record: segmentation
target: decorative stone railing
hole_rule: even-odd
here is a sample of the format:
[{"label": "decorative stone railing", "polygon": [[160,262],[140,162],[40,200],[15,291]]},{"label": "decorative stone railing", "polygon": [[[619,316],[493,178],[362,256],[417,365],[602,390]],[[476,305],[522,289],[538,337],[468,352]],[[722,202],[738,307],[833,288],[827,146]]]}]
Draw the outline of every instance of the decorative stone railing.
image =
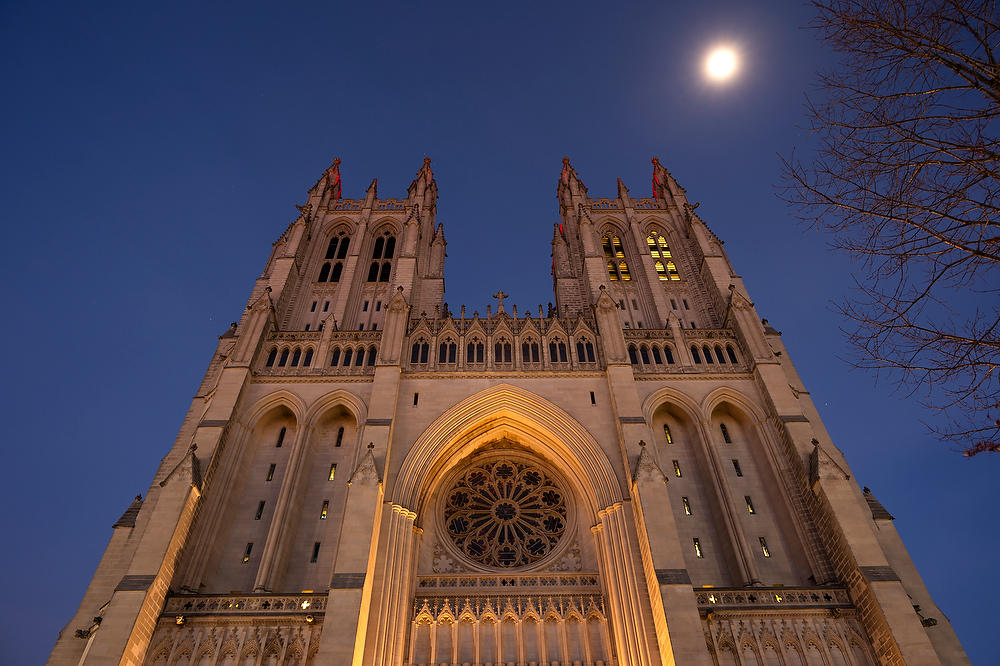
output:
[{"label": "decorative stone railing", "polygon": [[600,198],[591,201],[591,210],[622,210],[622,205],[617,199]]},{"label": "decorative stone railing", "polygon": [[377,199],[375,202],[375,210],[405,210],[407,206],[407,200],[389,199]]},{"label": "decorative stone railing", "polygon": [[365,200],[363,199],[339,199],[329,203],[328,208],[331,210],[362,210]]},{"label": "decorative stone railing", "polygon": [[324,613],[327,599],[326,594],[311,594],[303,593],[298,595],[175,595],[167,598],[163,615],[183,615],[188,616],[211,615],[267,615],[272,616],[295,615],[314,615]]},{"label": "decorative stone railing", "polygon": [[641,198],[639,199],[633,200],[633,208],[638,210],[655,209],[663,209],[662,200],[655,198]]},{"label": "decorative stone railing", "polygon": [[534,575],[510,575],[500,574],[419,576],[417,582],[417,596],[439,596],[462,597],[469,596],[527,594],[538,596],[546,596],[551,593],[595,592],[599,590],[599,576],[595,573],[567,574],[546,574]]},{"label": "decorative stone railing", "polygon": [[731,589],[727,588],[695,588],[697,603],[701,610],[772,610],[790,608],[839,608],[844,609],[853,608],[848,592],[842,588],[776,588]]},{"label": "decorative stone railing", "polygon": [[[629,329],[624,331],[625,338],[634,370],[643,373],[723,373],[746,372],[748,367],[734,333],[728,329],[686,329],[682,331],[683,338],[680,342],[674,338],[671,329]],[[691,352],[692,345],[698,348],[697,360]],[[706,347],[712,355],[710,362],[705,356]],[[691,364],[684,364],[681,358],[691,358]],[[684,349],[677,349],[680,344]]]}]

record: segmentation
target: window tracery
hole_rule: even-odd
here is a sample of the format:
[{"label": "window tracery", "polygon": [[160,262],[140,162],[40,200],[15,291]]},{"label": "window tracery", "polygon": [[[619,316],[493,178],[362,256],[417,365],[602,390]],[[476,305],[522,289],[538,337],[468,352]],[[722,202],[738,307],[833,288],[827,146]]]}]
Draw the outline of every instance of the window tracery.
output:
[{"label": "window tracery", "polygon": [[622,243],[618,235],[607,234],[603,237],[602,243],[610,281],[631,281],[631,276],[625,257]]},{"label": "window tracery", "polygon": [[679,273],[673,260],[672,254],[668,244],[665,238],[661,233],[653,232],[647,236],[646,241],[651,255],[654,261],[654,267],[660,281],[680,281]]},{"label": "window tracery", "polygon": [[447,496],[443,515],[445,530],[456,547],[471,560],[485,566],[506,569],[530,565],[541,560],[555,548],[566,530],[568,514],[564,491],[541,467],[522,461],[502,459],[469,467],[454,483]]}]

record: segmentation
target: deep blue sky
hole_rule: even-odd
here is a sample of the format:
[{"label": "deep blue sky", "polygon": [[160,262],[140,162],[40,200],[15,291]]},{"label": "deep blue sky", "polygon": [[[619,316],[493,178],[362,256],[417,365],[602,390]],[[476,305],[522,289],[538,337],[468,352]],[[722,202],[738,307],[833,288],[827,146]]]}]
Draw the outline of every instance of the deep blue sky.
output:
[{"label": "deep blue sky", "polygon": [[[931,416],[906,397],[837,360],[846,351],[828,302],[844,293],[854,266],[826,248],[826,239],[799,226],[773,192],[780,175],[777,155],[804,143],[802,101],[816,68],[830,59],[807,30],[810,11],[796,2],[708,2],[642,3],[491,3],[378,6],[361,3],[218,4],[214,3],[0,3],[0,205],[4,234],[5,325],[2,329],[7,416],[2,493],[8,546],[0,550],[0,571],[5,571],[0,662],[40,663],[76,607],[117,519],[137,491],[144,494],[159,460],[171,445],[220,333],[238,316],[274,240],[296,215],[295,207],[335,155],[341,157],[345,197],[358,197],[376,175],[382,197],[401,196],[426,155],[432,157],[440,190],[439,215],[448,235],[447,302],[482,310],[499,287],[522,307],[552,301],[549,253],[560,159],[568,155],[593,196],[614,196],[617,176],[638,196],[648,196],[652,156],[656,154],[700,205],[699,213],[721,238],[763,316],[779,329],[828,427],[856,474],[897,518],[896,523],[937,602],[951,618],[974,663],[988,661],[995,614],[989,592],[996,584],[995,479],[1000,458],[967,460],[932,440],[920,424]],[[707,87],[699,71],[706,48],[723,40],[743,48],[743,72],[731,86]]]}]

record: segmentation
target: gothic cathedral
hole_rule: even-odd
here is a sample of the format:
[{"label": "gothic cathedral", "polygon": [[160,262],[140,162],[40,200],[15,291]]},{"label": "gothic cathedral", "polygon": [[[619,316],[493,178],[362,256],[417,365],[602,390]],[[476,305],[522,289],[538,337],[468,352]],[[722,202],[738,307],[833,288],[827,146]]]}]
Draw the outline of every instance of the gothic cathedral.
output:
[{"label": "gothic cathedral", "polygon": [[722,247],[668,171],[654,158],[651,198],[632,198],[620,180],[616,198],[593,198],[566,158],[557,185],[560,219],[551,237],[555,306],[520,312],[498,291],[486,312],[451,311],[443,301],[446,236],[436,220],[437,187],[428,158],[402,198],[378,198],[375,180],[361,199],[342,197],[339,159],[314,184],[296,218],[278,239],[238,322],[223,334],[173,447],[163,459],[145,498],[138,496],[113,527],[111,540],[75,616],[58,637],[49,664],[460,666],[936,665],[969,663],[950,623],[933,602],[883,506],[857,482],[825,428],[775,329],[762,320]]}]

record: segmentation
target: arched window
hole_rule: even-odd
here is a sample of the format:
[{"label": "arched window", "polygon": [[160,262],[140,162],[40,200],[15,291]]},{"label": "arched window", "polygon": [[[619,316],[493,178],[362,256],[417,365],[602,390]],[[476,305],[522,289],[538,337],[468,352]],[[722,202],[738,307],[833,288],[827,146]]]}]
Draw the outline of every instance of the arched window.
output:
[{"label": "arched window", "polygon": [[280,359],[278,363],[279,367],[284,367],[288,361],[289,353],[289,349],[284,349],[281,353]]},{"label": "arched window", "polygon": [[636,348],[634,345],[630,345],[628,349],[629,356],[631,364],[636,365],[639,363]]},{"label": "arched window", "polygon": [[722,350],[720,346],[715,346],[715,354],[717,359],[720,364],[725,364],[726,360]]},{"label": "arched window", "polygon": [[494,358],[496,363],[510,363],[512,359],[512,352],[510,343],[505,339],[501,338],[495,345],[495,353]]},{"label": "arched window", "polygon": [[536,341],[530,340],[522,343],[522,363],[539,363],[539,347]]},{"label": "arched window", "polygon": [[674,358],[672,352],[670,348],[665,346],[663,349],[664,355],[668,364],[675,364]]},{"label": "arched window", "polygon": [[313,351],[311,347],[306,350],[305,356],[303,362],[303,367],[307,367],[311,366],[313,355]]},{"label": "arched window", "polygon": [[456,362],[456,357],[457,345],[450,337],[444,340],[440,345],[439,350],[439,363],[443,364],[447,363],[452,364]]},{"label": "arched window", "polygon": [[366,366],[372,366],[375,364],[377,353],[377,349],[374,345],[368,348],[368,353],[366,362]]},{"label": "arched window", "polygon": [[281,448],[283,444],[284,439],[286,435],[286,427],[282,427],[279,432],[277,440],[275,444],[276,448]]},{"label": "arched window", "polygon": [[664,424],[663,428],[665,437],[667,444],[672,444],[672,437],[670,429],[668,424]]},{"label": "arched window", "polygon": [[738,362],[736,354],[732,346],[727,346],[727,352],[730,362],[737,365]]},{"label": "arched window", "polygon": [[662,358],[659,350],[655,345],[651,349],[652,354],[655,364],[660,365],[662,364]]},{"label": "arched window", "polygon": [[266,364],[267,368],[273,366],[275,362],[277,354],[277,348],[273,348],[270,352],[267,358]]},{"label": "arched window", "polygon": [[564,363],[568,361],[566,347],[565,343],[557,338],[550,343],[549,348],[550,362],[559,362]]},{"label": "arched window", "polygon": [[338,348],[334,348],[332,354],[331,359],[330,366],[337,366],[340,359],[341,352],[339,346]]},{"label": "arched window", "polygon": [[585,351],[584,346],[582,341],[578,340],[576,343],[576,349],[577,357],[579,362],[586,362]]},{"label": "arched window", "polygon": [[392,266],[391,261],[393,259],[396,240],[389,231],[385,231],[383,234],[376,238],[373,249],[372,257],[367,280],[369,282],[389,282],[391,271]]},{"label": "arched window", "polygon": [[720,423],[720,429],[724,439],[725,443],[732,443],[732,441],[727,427],[724,423]]},{"label": "arched window", "polygon": [[342,260],[346,258],[350,241],[345,232],[340,232],[332,238],[331,237],[324,259],[333,261],[326,261],[322,266],[317,282],[324,282],[328,280],[331,282],[339,282],[343,268],[343,262]]},{"label": "arched window", "polygon": [[477,339],[479,338],[472,338],[474,339],[467,344],[467,363],[484,363],[484,344]]},{"label": "arched window", "polygon": [[365,354],[365,347],[359,347],[356,352],[355,365],[356,367],[360,367],[364,364]]},{"label": "arched window", "polygon": [[709,347],[706,344],[703,348],[706,364],[712,364],[714,363],[711,351]]},{"label": "arched window", "polygon": [[647,347],[644,345],[640,347],[640,356],[644,365],[650,365],[650,359]]},{"label": "arched window", "polygon": [[428,362],[429,346],[427,342],[422,338],[419,338],[413,345],[411,351],[411,363],[419,363],[424,364]]},{"label": "arched window", "polygon": [[696,364],[701,364],[701,359],[697,346],[692,345],[690,349],[693,359]]},{"label": "arched window", "polygon": [[676,266],[672,259],[672,253],[663,235],[658,233],[652,233],[646,239],[650,253],[654,260],[654,264],[659,280],[664,281],[676,281],[680,279]]},{"label": "arched window", "polygon": [[335,443],[335,447],[341,447],[342,445],[344,435],[345,431],[344,427],[339,427]]},{"label": "arched window", "polygon": [[585,342],[585,348],[588,362],[596,362],[595,350],[593,345],[589,340]]},{"label": "arched window", "polygon": [[290,365],[294,367],[298,365],[300,359],[301,353],[300,349],[296,348],[293,353],[292,358]]},{"label": "arched window", "polygon": [[343,367],[347,367],[350,366],[353,354],[353,350],[350,348],[344,349],[343,362]]},{"label": "arched window", "polygon": [[631,280],[629,269],[626,261],[621,241],[618,236],[609,234],[604,236],[602,240],[602,244],[607,265],[610,280],[615,281],[627,281]]}]

